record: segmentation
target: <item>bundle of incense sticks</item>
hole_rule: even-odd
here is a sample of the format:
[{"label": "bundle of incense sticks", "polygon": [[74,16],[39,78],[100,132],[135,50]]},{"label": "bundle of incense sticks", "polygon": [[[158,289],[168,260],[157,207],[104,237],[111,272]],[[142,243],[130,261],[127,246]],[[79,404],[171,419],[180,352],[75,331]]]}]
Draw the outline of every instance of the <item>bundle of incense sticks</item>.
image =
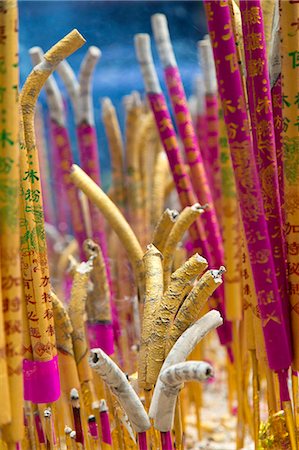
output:
[{"label": "bundle of incense sticks", "polygon": [[[168,92],[163,94],[151,53],[149,35],[137,34],[133,43],[144,80],[145,96],[134,90],[123,99],[126,120],[121,125],[119,112],[108,97],[101,98],[102,117],[94,117],[91,82],[102,51],[91,44],[82,62],[78,76],[65,59],[86,42],[75,29],[44,53],[38,46],[29,51],[34,66],[21,90],[18,78],[18,2],[9,0],[0,2],[0,54],[4,69],[0,71],[1,134],[0,151],[0,291],[0,449],[83,449],[160,450],[208,448],[227,449],[233,442],[237,449],[299,449],[298,325],[298,222],[298,66],[299,2],[291,0],[279,1],[243,0],[204,1],[209,34],[198,43],[201,72],[195,74],[194,92],[188,105],[165,15],[157,14],[150,18]],[[74,165],[74,149],[70,137],[63,98],[53,73],[55,69],[62,78],[73,107],[81,166]],[[97,140],[97,124],[103,122],[111,164],[111,185],[107,194],[101,189],[100,151]],[[41,90],[45,88],[50,117],[44,118],[37,100]],[[223,437],[217,436],[217,421],[221,415],[221,396],[227,413],[222,419]],[[50,125],[50,142],[44,143],[43,128]],[[212,423],[205,417],[214,411]],[[173,111],[173,121],[166,98]]]}]

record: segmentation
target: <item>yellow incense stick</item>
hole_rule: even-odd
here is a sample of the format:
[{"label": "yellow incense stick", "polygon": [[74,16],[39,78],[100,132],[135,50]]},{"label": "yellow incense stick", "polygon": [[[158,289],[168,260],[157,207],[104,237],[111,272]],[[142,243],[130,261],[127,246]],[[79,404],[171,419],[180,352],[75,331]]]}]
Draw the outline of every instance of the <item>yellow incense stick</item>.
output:
[{"label": "yellow incense stick", "polygon": [[[0,383],[1,399],[0,426],[10,423],[3,430],[3,437],[10,447],[22,440],[24,431],[23,420],[22,341],[22,317],[21,302],[22,294],[20,260],[19,252],[20,246],[19,223],[19,187],[20,183],[19,164],[19,122],[18,115],[19,111],[18,100],[19,67],[18,62],[18,10],[16,1],[2,1],[0,12],[1,31],[3,39],[0,48],[0,55],[3,62],[3,69],[0,75],[0,81],[2,97],[0,129],[2,138],[0,149],[0,155],[3,166],[0,175],[1,190],[2,194],[0,200],[0,229],[1,265],[1,313],[0,324],[1,330]],[[3,333],[5,329],[5,341]]]},{"label": "yellow incense stick", "polygon": [[151,336],[153,319],[154,319],[159,301],[163,294],[163,279],[162,254],[156,248],[154,245],[150,245],[143,258],[145,269],[145,300],[143,316],[141,340],[138,364],[138,382],[140,387],[146,388],[151,387],[146,385],[147,366],[149,347],[149,340]]},{"label": "yellow incense stick", "polygon": [[199,318],[200,311],[218,286],[222,283],[221,275],[225,269],[223,268],[218,271],[210,270],[205,273],[199,280],[182,304],[175,316],[174,320],[168,331],[166,347],[166,355],[168,353],[176,341],[187,328]]},{"label": "yellow incense stick", "polygon": [[92,202],[100,209],[110,225],[118,235],[122,243],[126,249],[137,279],[137,284],[143,298],[144,271],[143,273],[142,261],[143,251],[135,235],[129,225],[116,206],[106,195],[99,186],[97,186],[85,172],[77,166],[73,164],[72,169],[71,178],[75,185],[85,193],[91,202]]},{"label": "yellow incense stick", "polygon": [[164,360],[165,353],[166,335],[169,327],[185,295],[190,291],[192,286],[191,282],[207,268],[207,261],[196,253],[181,267],[171,275],[171,281],[168,287],[155,310],[155,314],[152,318],[151,327],[151,333],[148,342],[148,356],[146,378],[146,382],[151,386],[155,384]]},{"label": "yellow incense stick", "polygon": [[167,208],[162,215],[156,225],[153,235],[152,242],[155,247],[162,253],[164,252],[166,242],[168,238],[169,234],[173,227],[178,217],[179,213],[175,210],[171,210]]}]

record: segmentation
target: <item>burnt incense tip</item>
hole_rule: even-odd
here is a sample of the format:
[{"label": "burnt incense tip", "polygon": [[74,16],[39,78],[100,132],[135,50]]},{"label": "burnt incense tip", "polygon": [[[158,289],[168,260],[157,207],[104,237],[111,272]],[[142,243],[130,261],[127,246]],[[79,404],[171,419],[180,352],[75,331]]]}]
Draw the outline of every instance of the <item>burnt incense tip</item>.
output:
[{"label": "burnt incense tip", "polygon": [[214,370],[210,367],[207,367],[205,371],[205,376],[208,378],[210,378],[214,376],[213,371]]},{"label": "burnt incense tip", "polygon": [[71,401],[72,400],[78,400],[79,398],[78,390],[76,388],[72,388],[70,394]]},{"label": "burnt incense tip", "polygon": [[177,210],[172,210],[167,208],[167,212],[172,220],[172,221],[176,221],[177,217],[178,219],[179,213]]},{"label": "burnt incense tip", "polygon": [[64,430],[65,434],[69,435],[72,431],[72,430],[69,426],[65,426]]},{"label": "burnt incense tip", "polygon": [[196,203],[192,205],[191,208],[192,210],[201,212],[201,213],[205,211],[206,207],[206,205],[204,206],[200,205],[202,204]]},{"label": "burnt incense tip", "polygon": [[90,415],[88,418],[88,422],[90,423],[91,422],[95,422],[96,420],[96,419],[94,415]]},{"label": "burnt incense tip", "polygon": [[50,409],[48,408],[49,409],[45,409],[44,412],[44,417],[46,418],[50,418],[52,414]]},{"label": "burnt incense tip", "polygon": [[225,272],[226,274],[226,268],[224,266],[220,266],[219,271],[218,269],[218,273],[220,276],[224,274]]},{"label": "burnt incense tip", "polygon": [[91,351],[90,356],[92,363],[96,364],[99,360],[98,354],[95,351]]}]

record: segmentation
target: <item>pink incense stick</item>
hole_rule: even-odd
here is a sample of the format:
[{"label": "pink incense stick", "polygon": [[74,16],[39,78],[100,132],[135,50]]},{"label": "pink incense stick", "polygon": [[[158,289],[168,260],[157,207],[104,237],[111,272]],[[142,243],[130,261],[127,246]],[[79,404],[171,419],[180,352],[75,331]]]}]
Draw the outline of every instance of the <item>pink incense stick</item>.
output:
[{"label": "pink incense stick", "polygon": [[[224,260],[222,239],[216,213],[210,188],[203,163],[202,157],[191,118],[183,85],[172,47],[169,34],[166,17],[161,14],[152,15],[152,25],[161,60],[164,67],[164,73],[171,102],[175,117],[177,127],[182,140],[188,164],[190,168],[192,184],[198,200],[202,204],[206,204],[210,205],[203,215],[201,219],[204,225],[205,235],[200,237],[204,240],[203,245],[210,264],[216,267],[223,265]],[[221,343],[228,344],[232,341],[231,324],[225,321],[224,326],[220,329]],[[222,312],[221,313],[225,320],[224,292],[223,287],[212,297],[216,298],[216,305],[212,305]],[[215,153],[212,158],[216,158]],[[219,191],[218,201],[220,196]]]},{"label": "pink incense stick", "polygon": [[207,134],[207,149],[208,159],[207,164],[210,168],[210,183],[212,194],[214,201],[215,207],[218,206],[218,211],[220,208],[221,192],[220,159],[219,136],[219,127],[218,114],[219,110],[218,105],[218,99],[216,94],[206,94],[206,112]]},{"label": "pink incense stick", "polygon": [[100,408],[99,406],[100,414],[100,420],[102,436],[102,442],[107,444],[112,445],[112,441],[110,425],[108,409],[106,402],[103,398],[100,402]]},{"label": "pink incense stick", "polygon": [[[249,106],[252,126],[253,145],[263,199],[270,241],[273,251],[273,257],[282,306],[285,318],[284,322],[288,335],[290,351],[292,346],[291,341],[289,311],[289,304],[287,296],[287,288],[285,242],[283,232],[283,222],[282,218],[275,144],[275,132],[273,120],[270,83],[268,69],[261,3],[257,0],[243,0],[240,4],[244,37],[244,45],[247,74],[247,86]],[[258,36],[258,42],[253,42],[253,36]],[[259,64],[260,60],[264,63]]]},{"label": "pink incense stick", "polygon": [[36,430],[38,438],[39,443],[41,444],[45,444],[46,442],[45,436],[41,421],[38,411],[37,410],[34,414],[34,418]]},{"label": "pink incense stick", "polygon": [[162,450],[173,450],[172,440],[171,436],[171,432],[169,431],[167,432],[160,432],[161,442],[162,446]]},{"label": "pink incense stick", "polygon": [[138,440],[139,450],[148,450],[146,434],[146,432],[139,432],[138,435]]},{"label": "pink incense stick", "polygon": [[[135,35],[135,47],[138,60],[140,64],[146,86],[147,97],[155,118],[161,140],[167,156],[180,202],[182,207],[190,206],[196,202],[196,197],[191,184],[190,178],[185,169],[183,159],[180,151],[172,121],[168,110],[165,98],[162,92],[153,63],[150,46],[150,40],[149,35],[143,34]],[[197,221],[190,229],[190,233],[194,248],[199,249],[202,254],[203,250],[203,243],[199,237],[205,240],[205,231],[200,221]]]},{"label": "pink incense stick", "polygon": [[70,234],[69,225],[69,217],[70,211],[69,206],[67,200],[66,192],[65,188],[63,184],[63,180],[61,170],[60,156],[59,149],[59,138],[57,142],[57,135],[52,133],[56,131],[53,125],[53,120],[49,119],[48,123],[50,139],[50,158],[52,167],[53,175],[53,183],[55,202],[56,226],[59,232],[63,235]]},{"label": "pink incense stick", "polygon": [[[250,135],[242,87],[241,77],[238,66],[236,50],[228,2],[217,2],[205,0],[206,13],[213,49],[218,83],[228,134],[242,216],[261,317],[263,330],[269,365],[273,370],[280,371],[289,368],[291,361],[291,357],[287,332],[280,300],[267,226],[252,143]],[[227,103],[232,107],[227,109]]]},{"label": "pink incense stick", "polygon": [[[96,130],[94,123],[94,116],[92,100],[92,76],[94,68],[101,54],[100,49],[93,46],[88,49],[87,54],[82,63],[80,68],[79,81],[80,88],[79,105],[79,111],[77,125],[77,135],[79,147],[80,159],[83,170],[101,187],[100,167],[98,146]],[[92,230],[92,237],[97,244],[100,245],[105,261],[106,269],[111,295],[111,304],[113,321],[113,325],[116,341],[120,335],[120,328],[117,311],[113,298],[113,289],[109,263],[108,258],[107,241],[104,229],[105,225],[103,217],[101,213],[95,205],[89,202]],[[108,341],[111,335],[107,336]],[[112,341],[111,345],[114,345]]]},{"label": "pink incense stick", "polygon": [[221,217],[221,184],[220,163],[219,130],[219,122],[218,115],[219,111],[217,93],[217,83],[214,60],[209,37],[205,37],[204,40],[199,41],[198,46],[201,67],[203,72],[206,112],[207,137],[206,146],[206,153],[203,154],[205,167],[209,178],[209,182],[219,222]]},{"label": "pink incense stick", "polygon": [[[86,233],[84,227],[84,220],[77,190],[73,183],[71,183],[69,176],[70,171],[73,161],[71,146],[67,129],[51,119],[50,123],[50,127],[53,143],[53,149],[56,155],[57,175],[62,180],[64,189],[65,189],[68,202],[71,207],[70,210],[74,236],[77,241],[79,246],[81,259],[84,259],[83,246],[84,241],[86,238]],[[64,203],[63,207],[66,209]]]},{"label": "pink incense stick", "polygon": [[[153,63],[150,47],[150,39],[148,35],[135,35],[135,41],[137,57],[141,65],[148,99],[156,121],[162,143],[166,152],[176,187],[182,207],[190,205],[196,201],[196,197],[193,190],[190,179],[185,169],[173,125],[167,106],[166,101],[161,89]],[[212,254],[210,242],[214,242],[216,253],[219,249],[220,234],[215,225],[215,213],[213,216],[213,208],[207,210],[209,222],[215,231],[209,234],[210,238],[209,244],[207,238],[208,228],[204,227],[201,220],[196,222],[190,229],[190,235],[193,246],[193,252],[197,252],[208,258]],[[221,343],[225,345],[231,342],[231,331],[230,323],[226,321],[217,330]],[[195,162],[199,162],[197,166],[202,170],[198,173],[202,173],[203,166],[199,158],[200,153],[195,153],[192,148],[198,149],[196,142],[196,138],[191,121],[190,114],[186,108],[186,113],[188,113],[188,126],[191,122],[192,138],[192,146],[191,150],[195,157]],[[217,308],[223,317],[225,317],[224,305],[218,293],[214,297],[215,303],[213,307]],[[206,182],[203,189],[205,192],[205,199],[210,199],[213,204]],[[191,170],[195,166],[191,165]],[[222,260],[221,256],[218,260]],[[231,350],[229,353],[232,356]],[[201,192],[201,199],[203,195]]]}]

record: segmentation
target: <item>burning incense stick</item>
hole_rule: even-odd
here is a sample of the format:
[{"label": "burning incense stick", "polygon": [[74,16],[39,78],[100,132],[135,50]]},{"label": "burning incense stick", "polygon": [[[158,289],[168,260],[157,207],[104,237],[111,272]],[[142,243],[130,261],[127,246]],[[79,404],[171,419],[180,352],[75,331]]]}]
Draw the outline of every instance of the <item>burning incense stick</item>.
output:
[{"label": "burning incense stick", "polygon": [[[57,167],[58,178],[55,182],[57,183],[62,182],[68,198],[69,203],[71,206],[70,210],[75,238],[77,239],[82,256],[82,247],[86,235],[83,224],[84,224],[82,211],[80,205],[77,191],[73,184],[69,179],[69,174],[73,159],[71,146],[66,124],[65,112],[62,97],[55,80],[52,75],[46,80],[45,85],[50,115],[50,129],[52,133],[53,144],[57,159],[54,163]],[[37,64],[41,62],[43,58],[43,51],[38,47],[34,47],[30,49],[30,53],[33,63]],[[57,198],[58,204],[60,200]]]},{"label": "burning incense stick", "polygon": [[4,439],[11,448],[22,440],[24,433],[23,416],[22,343],[22,316],[21,301],[22,295],[20,258],[19,251],[20,247],[19,218],[19,193],[20,184],[19,161],[19,123],[18,114],[19,110],[18,99],[19,70],[18,51],[18,9],[16,1],[2,1],[0,7],[0,22],[4,38],[0,50],[0,55],[5,68],[0,75],[0,82],[3,93],[1,112],[1,122],[0,127],[2,136],[6,136],[1,146],[0,154],[4,170],[1,170],[0,179],[2,194],[0,200],[1,222],[0,244],[1,254],[1,291],[0,346],[1,400],[0,425]]},{"label": "burning incense stick", "polygon": [[87,382],[92,379],[92,375],[89,366],[87,362],[88,346],[85,331],[84,315],[85,311],[85,303],[87,296],[87,291],[90,274],[92,267],[92,262],[88,261],[87,263],[82,263],[76,267],[72,287],[71,298],[68,309],[68,313],[73,327],[72,337],[75,360],[76,360],[79,377],[81,383]]},{"label": "burning incense stick", "polygon": [[[243,100],[241,79],[236,62],[236,53],[235,44],[233,39],[228,5],[225,2],[223,7],[214,2],[205,1],[209,28],[212,41],[218,82],[223,87],[220,91],[226,124],[228,129],[228,135],[234,167],[243,220],[261,315],[267,354],[270,367],[278,372],[282,399],[289,400],[287,385],[287,369],[290,365],[291,359],[288,340],[277,284],[269,237],[264,214],[264,206],[261,196],[258,177],[249,130],[245,106],[238,109],[238,101]],[[263,266],[269,275],[267,278],[261,277],[261,270]],[[229,31],[224,33],[225,41],[220,37],[221,30]],[[265,303],[263,293],[272,301]],[[256,258],[256,255],[267,255],[267,258]],[[227,63],[220,65],[222,58]],[[228,110],[227,103],[234,108]],[[233,82],[234,88],[233,92],[230,87]],[[242,159],[239,157],[242,148]]]},{"label": "burning incense stick", "polygon": [[170,431],[172,426],[173,419],[176,400],[183,383],[187,381],[204,381],[213,376],[213,369],[209,363],[198,361],[185,361],[173,365],[161,371],[159,378],[162,384],[165,397],[159,402],[157,410],[157,420],[154,425],[161,431]]},{"label": "burning incense stick", "polygon": [[172,323],[168,331],[166,346],[166,355],[177,340],[186,329],[195,322],[208,299],[222,282],[222,278],[221,276],[225,271],[224,267],[222,267],[218,270],[210,270],[205,272],[193,288],[178,310]]},{"label": "burning incense stick", "polygon": [[[193,349],[208,332],[222,324],[222,320],[218,311],[212,310],[196,322],[185,331],[177,341],[170,351],[162,366],[161,373],[174,364],[185,361]],[[149,413],[149,417],[154,419],[155,423],[155,427],[161,431],[170,431],[159,427],[160,418],[157,414],[158,409],[164,396],[163,384],[160,379],[158,379],[151,402]],[[166,404],[167,402],[167,395],[166,397]]]},{"label": "burning incense stick", "polygon": [[143,292],[142,283],[143,285],[143,274],[141,266],[140,268],[143,252],[137,239],[129,225],[116,206],[92,180],[88,176],[84,171],[74,164],[72,168],[71,178],[75,185],[84,192],[87,196],[101,211],[119,237],[122,243],[126,249],[131,263],[135,272],[140,292]]},{"label": "burning incense stick", "polygon": [[[43,62],[35,67],[27,79],[21,93],[21,100],[22,114],[24,121],[24,139],[22,143],[21,162],[22,183],[23,193],[30,191],[31,195],[27,198],[24,194],[22,200],[25,218],[25,236],[32,236],[32,240],[21,238],[22,272],[26,293],[32,301],[27,303],[28,320],[38,321],[37,326],[29,326],[34,361],[24,360],[25,392],[26,398],[38,403],[47,403],[58,399],[60,390],[59,383],[52,308],[50,302],[50,289],[46,245],[44,238],[43,216],[38,158],[35,144],[34,129],[34,109],[38,95],[44,83],[59,62],[83,44],[85,40],[75,29],[45,54]],[[32,193],[38,190],[38,201],[32,199]],[[48,376],[42,376],[46,369]]]},{"label": "burning incense stick", "polygon": [[[179,308],[184,296],[191,290],[191,284],[192,280],[202,273],[207,266],[207,261],[197,254],[195,254],[171,275],[171,281],[163,296],[155,308],[155,313],[151,320],[148,332],[148,340],[147,344],[148,348],[148,357],[146,371],[146,381],[152,387],[156,382],[157,378],[165,357],[165,348],[167,333],[170,325],[176,313]],[[150,317],[146,319],[150,322]]]},{"label": "burning incense stick", "polygon": [[[158,127],[160,136],[162,142],[168,158],[175,184],[180,200],[182,207],[190,206],[195,203],[195,195],[188,175],[186,172],[173,127],[164,96],[161,92],[161,88],[157,76],[153,62],[150,46],[150,39],[148,35],[144,34],[135,35],[135,46],[137,58],[140,64],[147,94],[148,99]],[[204,238],[205,234],[201,224],[197,221],[191,229],[192,238],[194,242],[194,249],[201,249],[203,243],[199,243],[200,237]]]},{"label": "burning incense stick", "polygon": [[142,404],[139,398],[129,383],[125,375],[113,361],[100,349],[92,349],[89,361],[90,365],[102,378],[109,387],[113,393],[118,399],[121,405],[126,412],[132,425],[132,426],[137,433],[142,433],[141,443],[144,441],[144,432],[150,428],[150,422]]},{"label": "burning incense stick", "polygon": [[175,210],[171,210],[167,208],[162,215],[159,220],[154,231],[152,242],[155,247],[162,253],[163,253],[169,235],[175,223],[179,216],[179,212]]},{"label": "burning incense stick", "polygon": [[[271,98],[270,84],[267,64],[262,12],[260,1],[249,2],[246,0],[240,4],[243,28],[245,56],[247,72],[247,88],[252,128],[253,144],[263,198],[264,205],[271,246],[275,249],[274,262],[284,315],[284,321],[290,342],[289,315],[287,300],[286,275],[284,243],[284,238],[282,234],[282,219],[275,148],[275,138]],[[257,33],[260,38],[258,46],[252,44],[250,36]],[[250,67],[262,59],[264,62],[258,72]],[[251,18],[253,13],[256,19]],[[267,188],[271,185],[271,191]]]},{"label": "burning incense stick", "polygon": [[155,317],[158,303],[163,294],[163,276],[162,255],[154,245],[149,245],[143,257],[145,272],[145,300],[143,314],[142,329],[140,347],[138,358],[138,383],[140,387],[146,387],[147,369],[149,346],[149,340],[151,336],[152,328],[152,322]]},{"label": "burning incense stick", "polygon": [[170,276],[172,271],[172,263],[175,249],[178,244],[181,240],[183,236],[188,229],[197,218],[201,214],[205,212],[205,207],[203,207],[197,203],[190,207],[186,207],[181,213],[178,217],[168,236],[167,240],[165,244],[163,269],[164,281],[164,289],[166,289],[169,283]]},{"label": "burning incense stick", "polygon": [[[167,86],[180,136],[182,140],[190,171],[191,178],[194,190],[197,196],[198,201],[202,204],[209,204],[206,217],[203,217],[203,222],[208,236],[209,248],[211,255],[214,259],[210,260],[212,264],[220,265],[223,264],[223,257],[221,245],[220,230],[217,222],[215,210],[211,193],[211,186],[215,187],[215,180],[213,177],[213,183],[209,185],[205,170],[201,154],[188,107],[183,86],[170,39],[166,16],[159,14],[155,14],[152,18],[152,25],[158,50],[163,67]],[[212,163],[215,165],[215,158]]]},{"label": "burning incense stick", "polygon": [[112,326],[111,309],[110,294],[108,282],[106,274],[106,269],[104,259],[100,247],[90,239],[84,242],[84,247],[86,254],[92,261],[93,268],[92,269],[90,278],[92,283],[92,286],[88,293],[86,308],[88,317],[88,322],[87,327],[90,347],[101,347],[107,354],[112,355],[114,352],[113,331]]}]

